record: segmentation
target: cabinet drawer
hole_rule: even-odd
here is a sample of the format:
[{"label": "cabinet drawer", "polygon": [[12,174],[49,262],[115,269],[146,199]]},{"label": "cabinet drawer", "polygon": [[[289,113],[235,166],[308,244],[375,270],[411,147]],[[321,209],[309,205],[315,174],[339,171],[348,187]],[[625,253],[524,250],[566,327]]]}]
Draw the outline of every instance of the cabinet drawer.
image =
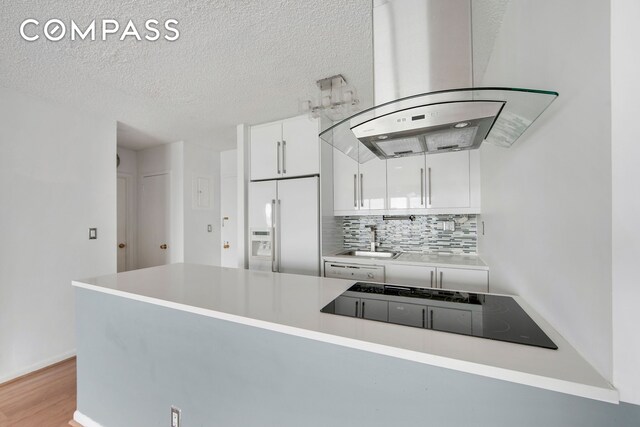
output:
[{"label": "cabinet drawer", "polygon": [[455,333],[472,335],[472,318],[471,311],[447,308],[439,307],[429,307],[429,316],[428,323],[430,329]]},{"label": "cabinet drawer", "polygon": [[340,296],[335,299],[335,314],[346,316],[357,317],[358,312],[359,298],[344,296]]},{"label": "cabinet drawer", "polygon": [[386,266],[385,275],[387,283],[420,287],[435,287],[436,267],[401,265],[396,265],[390,264]]},{"label": "cabinet drawer", "polygon": [[387,322],[388,318],[388,302],[379,300],[371,299],[366,299],[362,298],[361,301],[361,317],[365,319],[375,320]]},{"label": "cabinet drawer", "polygon": [[426,306],[406,303],[394,302],[389,302],[389,322],[404,325],[418,327],[426,327]]},{"label": "cabinet drawer", "polygon": [[479,270],[452,268],[445,268],[437,267],[437,277],[438,287],[445,289],[468,291],[469,292],[489,292],[489,284],[488,271],[484,270]]}]

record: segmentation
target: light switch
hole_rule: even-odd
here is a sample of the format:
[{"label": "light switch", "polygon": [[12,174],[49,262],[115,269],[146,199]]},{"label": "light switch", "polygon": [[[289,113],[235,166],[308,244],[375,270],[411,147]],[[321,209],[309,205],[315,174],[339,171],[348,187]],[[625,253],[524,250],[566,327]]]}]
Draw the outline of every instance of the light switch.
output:
[{"label": "light switch", "polygon": [[207,226],[207,230],[208,232],[212,232],[212,225],[210,224],[208,225]]},{"label": "light switch", "polygon": [[89,228],[89,239],[92,240],[97,239],[97,228]]}]

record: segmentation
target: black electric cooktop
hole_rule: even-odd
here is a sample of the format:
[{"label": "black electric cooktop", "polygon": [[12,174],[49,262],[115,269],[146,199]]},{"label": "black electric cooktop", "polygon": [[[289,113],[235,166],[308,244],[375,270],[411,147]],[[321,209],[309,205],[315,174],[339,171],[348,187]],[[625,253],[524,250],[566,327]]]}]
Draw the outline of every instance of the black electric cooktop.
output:
[{"label": "black electric cooktop", "polygon": [[435,330],[540,347],[554,350],[558,348],[512,297],[428,288],[422,288],[361,282],[357,282],[341,295],[324,307],[321,312]]}]

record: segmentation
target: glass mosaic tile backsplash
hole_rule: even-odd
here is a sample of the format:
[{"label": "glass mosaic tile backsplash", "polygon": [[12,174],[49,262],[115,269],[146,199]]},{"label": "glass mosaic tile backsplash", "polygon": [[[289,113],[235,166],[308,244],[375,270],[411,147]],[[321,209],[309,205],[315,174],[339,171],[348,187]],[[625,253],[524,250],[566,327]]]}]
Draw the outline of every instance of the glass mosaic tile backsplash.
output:
[{"label": "glass mosaic tile backsplash", "polygon": [[[381,244],[377,250],[384,250],[421,253],[477,254],[477,215],[416,215],[414,222],[408,219],[398,220],[383,220],[383,216],[346,216],[342,218],[343,232],[343,244],[345,249],[357,249],[368,250],[370,246],[370,229],[364,227],[368,225],[376,225],[377,242]],[[455,221],[455,231],[445,231],[437,229],[437,223],[444,221]]]}]

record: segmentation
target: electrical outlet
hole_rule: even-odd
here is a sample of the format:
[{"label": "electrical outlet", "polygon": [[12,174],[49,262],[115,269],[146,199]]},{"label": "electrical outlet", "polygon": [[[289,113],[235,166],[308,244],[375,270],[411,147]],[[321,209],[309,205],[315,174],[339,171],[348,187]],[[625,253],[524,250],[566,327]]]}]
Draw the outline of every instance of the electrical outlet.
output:
[{"label": "electrical outlet", "polygon": [[207,225],[207,230],[208,232],[212,232],[212,225],[210,224]]},{"label": "electrical outlet", "polygon": [[438,221],[436,224],[436,228],[437,230],[448,231],[455,231],[455,225],[456,225],[455,221]]},{"label": "electrical outlet", "polygon": [[171,408],[171,427],[180,427],[181,417],[181,411],[180,409],[173,406]]},{"label": "electrical outlet", "polygon": [[97,228],[89,228],[89,239],[92,240],[97,239]]}]

